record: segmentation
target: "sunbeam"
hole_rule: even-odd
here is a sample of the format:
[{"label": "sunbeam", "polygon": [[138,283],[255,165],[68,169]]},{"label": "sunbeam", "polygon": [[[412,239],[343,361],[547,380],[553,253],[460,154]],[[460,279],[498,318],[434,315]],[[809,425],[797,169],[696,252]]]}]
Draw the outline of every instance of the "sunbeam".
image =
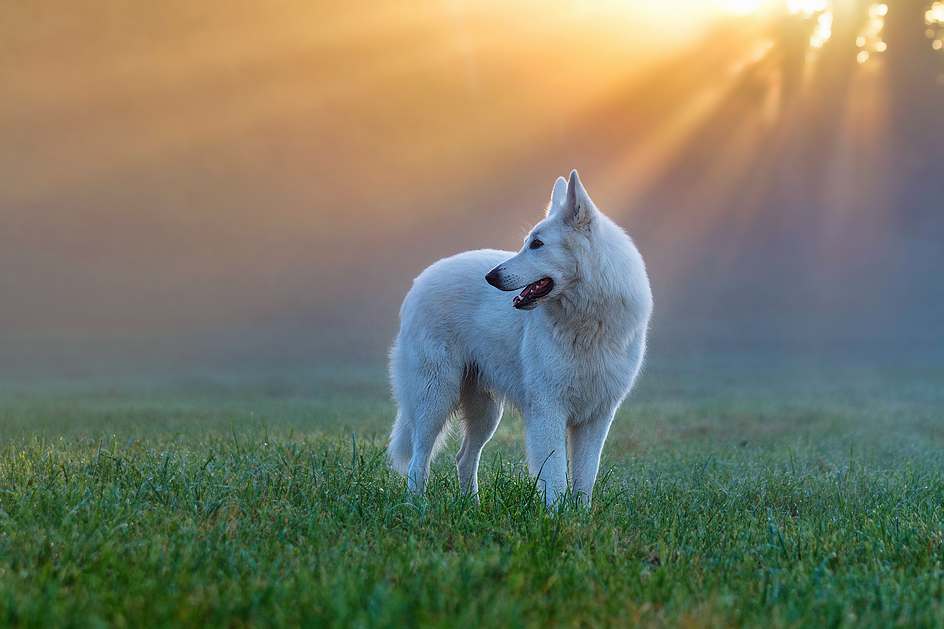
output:
[{"label": "sunbeam", "polygon": [[95,2],[50,13],[28,3],[9,8],[0,30],[10,54],[0,57],[0,206],[5,228],[0,237],[0,285],[10,297],[0,319],[9,328],[129,325],[203,325],[264,320],[389,322],[413,274],[437,257],[475,246],[515,247],[524,222],[543,201],[547,180],[579,166],[602,205],[656,250],[648,254],[661,313],[722,282],[739,286],[738,269],[804,268],[789,280],[826,300],[863,281],[864,267],[913,248],[906,232],[934,222],[927,209],[940,199],[931,172],[940,159],[940,107],[944,90],[944,7],[941,3],[792,0],[479,2],[414,0],[384,6],[360,0],[350,3],[169,3],[127,6]]}]

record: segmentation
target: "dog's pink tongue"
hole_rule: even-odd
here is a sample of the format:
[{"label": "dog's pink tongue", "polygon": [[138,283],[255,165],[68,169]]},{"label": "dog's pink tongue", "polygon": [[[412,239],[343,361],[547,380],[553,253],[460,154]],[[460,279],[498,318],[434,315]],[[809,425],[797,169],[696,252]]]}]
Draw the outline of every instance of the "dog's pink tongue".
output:
[{"label": "dog's pink tongue", "polygon": [[523,299],[536,289],[536,283],[527,286],[523,289],[521,293],[514,298],[513,303],[515,306]]}]

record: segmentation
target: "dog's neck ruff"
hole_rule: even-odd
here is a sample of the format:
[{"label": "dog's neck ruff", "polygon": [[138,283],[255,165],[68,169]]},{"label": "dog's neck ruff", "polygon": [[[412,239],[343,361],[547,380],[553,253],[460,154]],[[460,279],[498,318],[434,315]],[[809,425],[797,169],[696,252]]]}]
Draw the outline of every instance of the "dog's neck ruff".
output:
[{"label": "dog's neck ruff", "polygon": [[624,346],[643,330],[651,310],[651,295],[641,257],[629,237],[620,231],[627,242],[617,251],[606,251],[609,258],[605,260],[586,242],[587,253],[573,280],[558,298],[544,305],[559,331],[573,337],[574,347],[587,351],[597,347],[611,348]]}]

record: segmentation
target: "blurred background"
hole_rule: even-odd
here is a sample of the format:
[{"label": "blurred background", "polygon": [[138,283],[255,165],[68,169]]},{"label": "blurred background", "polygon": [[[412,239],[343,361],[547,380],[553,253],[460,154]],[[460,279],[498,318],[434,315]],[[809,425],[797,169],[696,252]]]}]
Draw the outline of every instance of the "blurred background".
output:
[{"label": "blurred background", "polygon": [[302,369],[382,364],[397,327],[399,304],[417,273],[440,257],[481,246],[517,250],[529,227],[540,220],[555,178],[576,168],[596,204],[630,233],[647,262],[657,304],[651,330],[650,369],[686,364],[692,372],[735,357],[748,363],[944,365],[944,5],[925,1],[793,0],[609,0],[189,1],[6,2],[0,22],[0,376],[5,386],[78,379],[143,377],[198,378],[217,373],[277,374]]}]

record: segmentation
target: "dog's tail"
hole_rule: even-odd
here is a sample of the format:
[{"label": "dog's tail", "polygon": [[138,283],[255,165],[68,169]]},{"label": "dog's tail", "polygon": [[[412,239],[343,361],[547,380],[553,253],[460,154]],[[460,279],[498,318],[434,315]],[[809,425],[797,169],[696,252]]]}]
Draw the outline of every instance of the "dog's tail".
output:
[{"label": "dog's tail", "polygon": [[387,450],[388,455],[392,463],[393,468],[403,476],[407,475],[413,448],[412,443],[413,439],[411,422],[405,417],[402,412],[398,412],[391,434],[390,441]]}]

